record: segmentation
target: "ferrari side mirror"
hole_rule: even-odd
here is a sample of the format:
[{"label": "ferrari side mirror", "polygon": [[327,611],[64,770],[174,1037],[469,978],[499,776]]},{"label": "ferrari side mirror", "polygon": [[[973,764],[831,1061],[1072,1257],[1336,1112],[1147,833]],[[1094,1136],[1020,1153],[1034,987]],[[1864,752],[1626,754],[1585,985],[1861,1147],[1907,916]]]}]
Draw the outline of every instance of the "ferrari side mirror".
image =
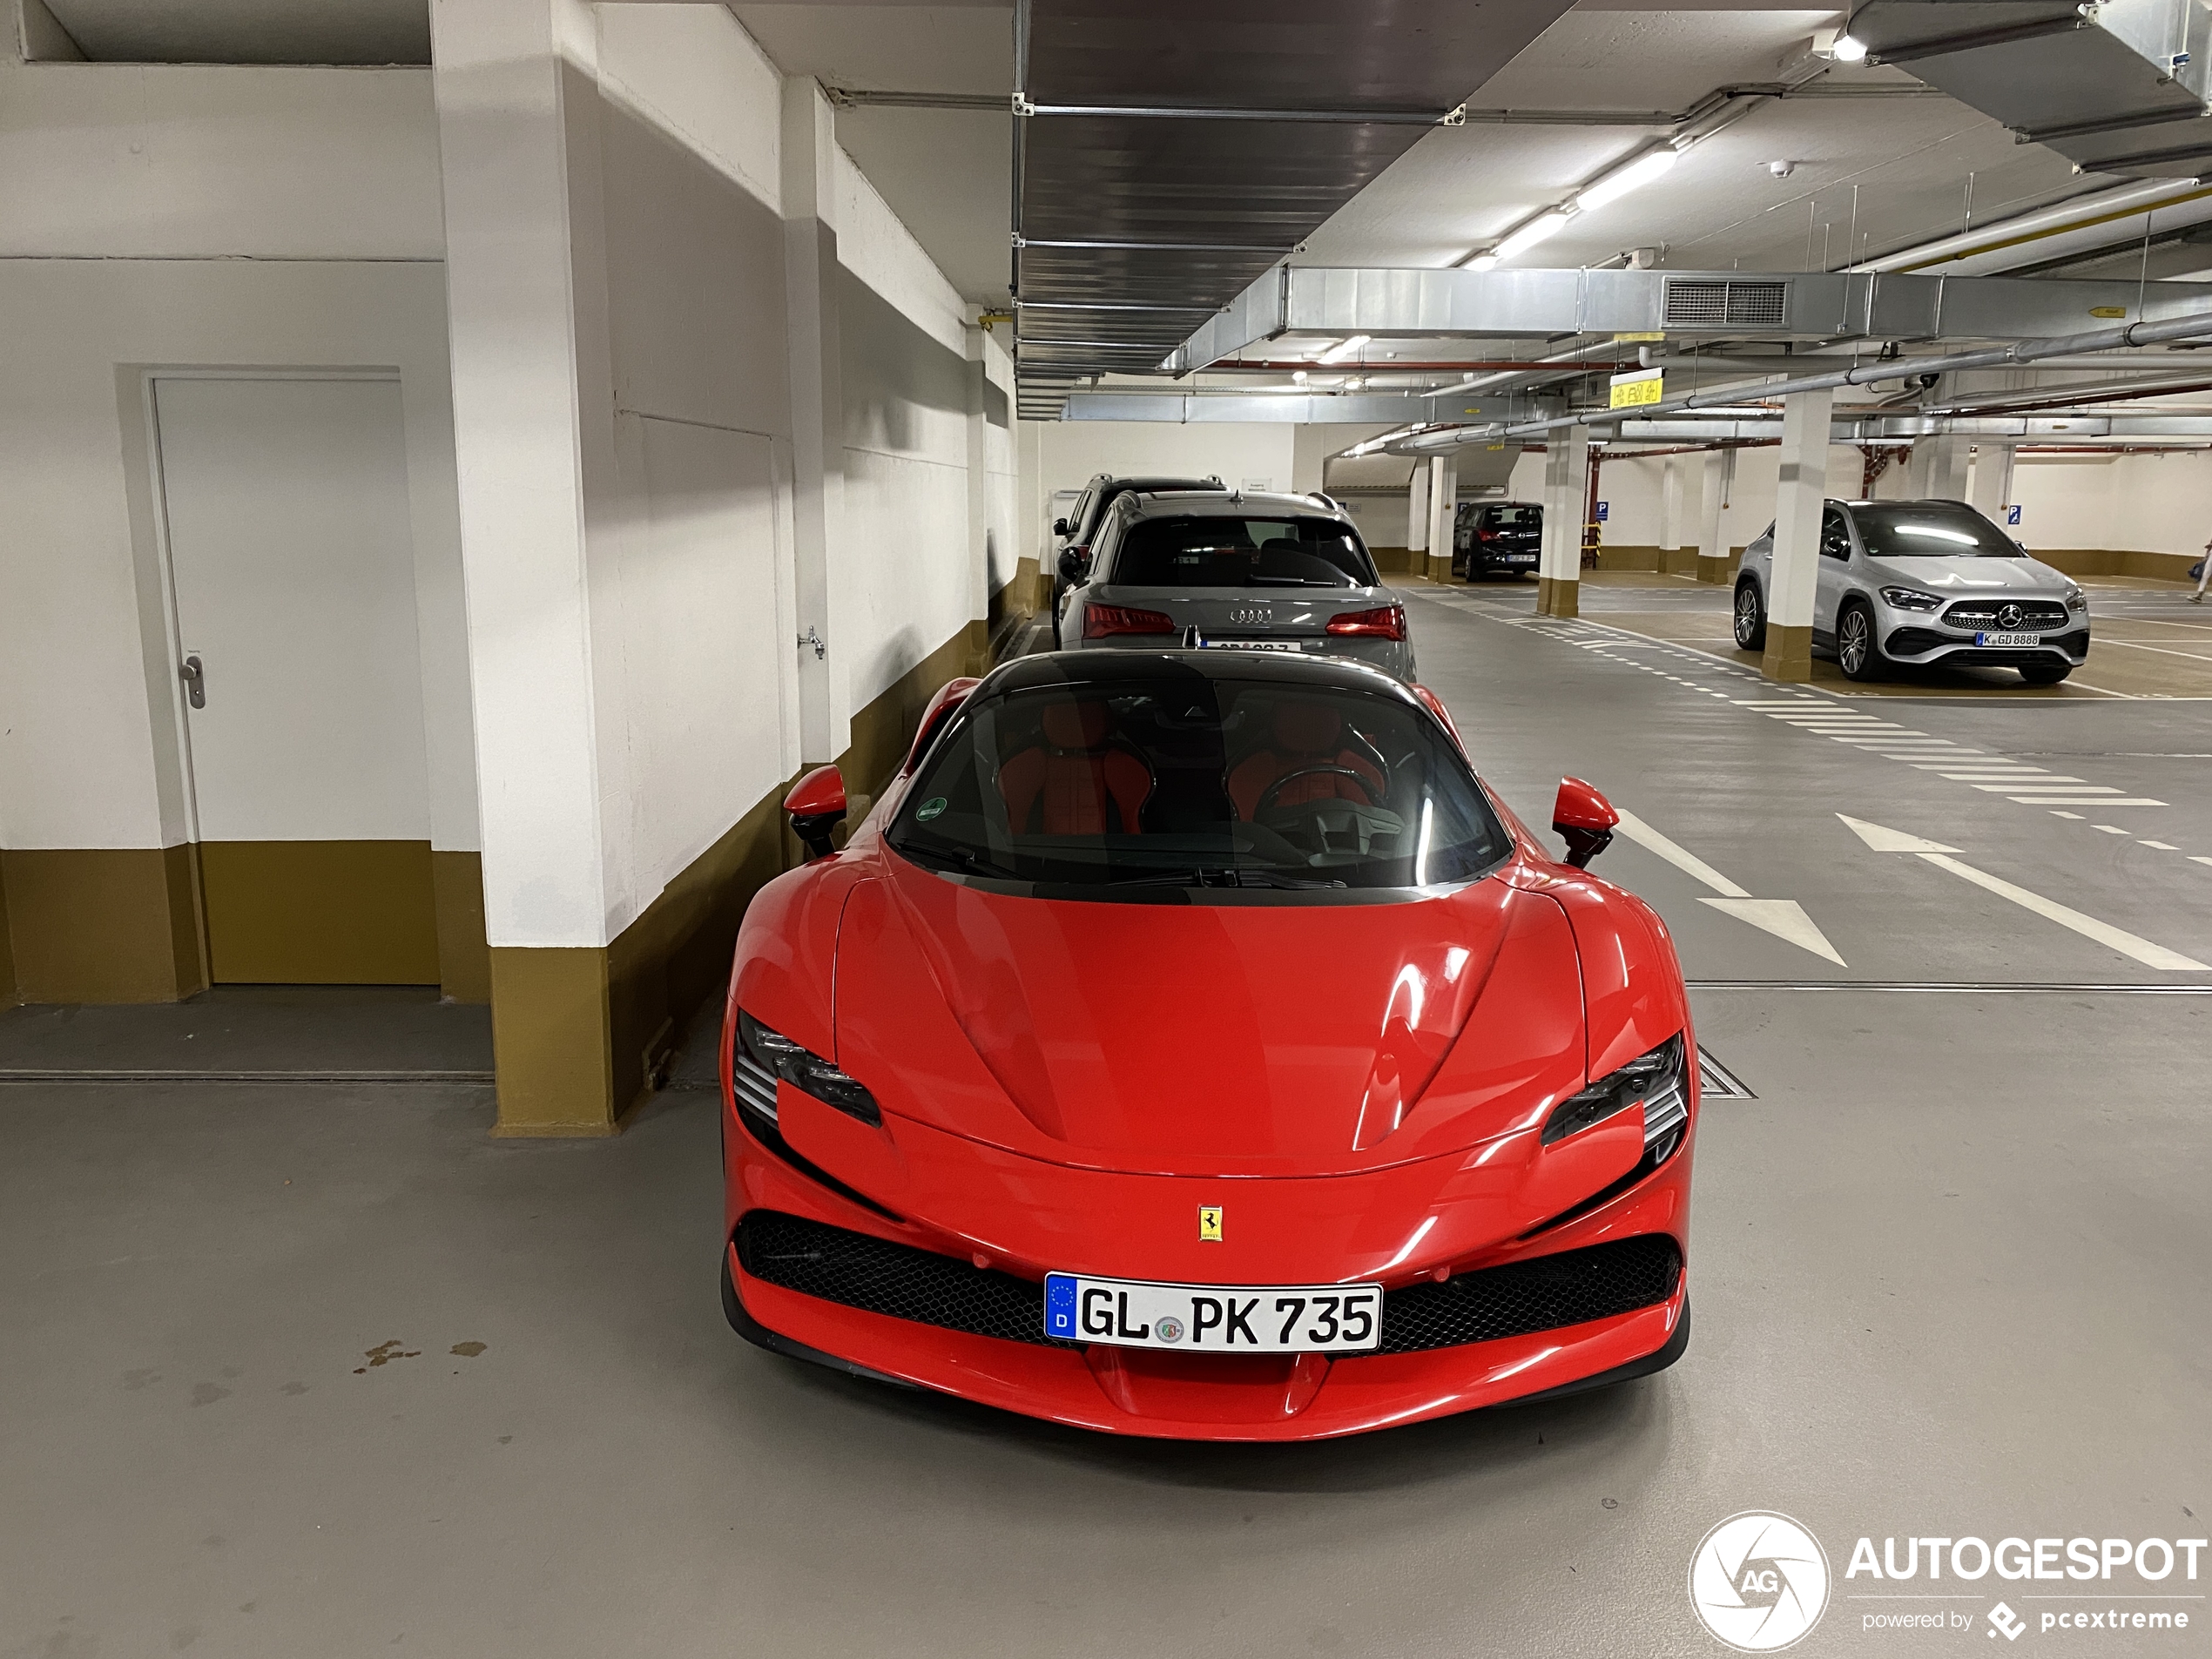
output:
[{"label": "ferrari side mirror", "polygon": [[790,814],[792,830],[808,851],[810,859],[830,856],[833,849],[830,837],[833,826],[847,814],[847,799],[841,774],[834,765],[826,765],[814,769],[801,779],[786,797],[783,808]]},{"label": "ferrari side mirror", "polygon": [[1567,863],[1577,868],[1584,867],[1610,844],[1620,815],[1597,788],[1577,778],[1562,778],[1555,801],[1552,829],[1568,843]]}]

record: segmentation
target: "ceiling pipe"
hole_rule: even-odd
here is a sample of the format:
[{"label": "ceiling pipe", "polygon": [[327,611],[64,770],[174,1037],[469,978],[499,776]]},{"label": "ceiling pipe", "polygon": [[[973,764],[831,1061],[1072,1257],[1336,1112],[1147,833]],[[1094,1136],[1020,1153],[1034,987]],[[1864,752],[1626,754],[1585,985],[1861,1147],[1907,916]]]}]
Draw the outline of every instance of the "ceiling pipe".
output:
[{"label": "ceiling pipe", "polygon": [[2150,181],[2074,198],[2057,206],[1991,223],[1966,232],[1917,245],[1843,267],[1851,273],[1918,271],[1941,263],[1993,253],[2079,229],[2212,195],[2212,188],[2202,187],[2195,178]]},{"label": "ceiling pipe", "polygon": [[2008,367],[2090,353],[2212,334],[2212,313],[2155,322],[2146,322],[1959,354],[1878,361],[1848,369],[1663,401],[1658,403],[1615,410],[1594,410],[1539,421],[1439,428],[1404,439],[1396,448],[1421,454],[1491,437],[1526,435],[1572,426],[1608,425],[1622,420],[1646,420],[1741,401],[1747,389],[1761,399],[1971,369]]}]

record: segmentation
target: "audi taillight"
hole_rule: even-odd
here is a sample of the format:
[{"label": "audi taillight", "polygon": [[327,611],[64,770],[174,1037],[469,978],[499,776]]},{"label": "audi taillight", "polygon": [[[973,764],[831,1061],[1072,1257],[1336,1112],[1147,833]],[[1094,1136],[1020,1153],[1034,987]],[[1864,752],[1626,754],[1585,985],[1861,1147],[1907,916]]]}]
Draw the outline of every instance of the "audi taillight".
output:
[{"label": "audi taillight", "polygon": [[1401,605],[1391,604],[1357,612],[1341,614],[1332,618],[1325,626],[1329,635],[1378,637],[1400,641],[1406,637],[1406,612]]},{"label": "audi taillight", "polygon": [[1172,619],[1165,614],[1145,609],[1094,604],[1086,607],[1082,637],[1092,639],[1120,635],[1170,634],[1177,631]]}]

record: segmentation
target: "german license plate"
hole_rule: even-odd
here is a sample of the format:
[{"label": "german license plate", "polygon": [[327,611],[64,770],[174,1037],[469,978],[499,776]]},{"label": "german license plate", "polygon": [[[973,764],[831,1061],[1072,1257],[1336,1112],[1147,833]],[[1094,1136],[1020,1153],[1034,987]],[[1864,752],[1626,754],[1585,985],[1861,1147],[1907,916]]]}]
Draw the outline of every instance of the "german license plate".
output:
[{"label": "german license plate", "polygon": [[2009,647],[2032,647],[2040,644],[2040,635],[2028,632],[1976,632],[1974,642],[1977,646],[2005,648]]},{"label": "german license plate", "polygon": [[1372,1351],[1379,1345],[1382,1288],[1375,1284],[1285,1287],[1204,1286],[1049,1273],[1046,1278],[1045,1334],[1053,1339],[1170,1350],[1251,1353],[1349,1353]]},{"label": "german license plate", "polygon": [[1197,648],[1299,653],[1304,650],[1303,643],[1294,640],[1217,639],[1199,635],[1195,642]]}]

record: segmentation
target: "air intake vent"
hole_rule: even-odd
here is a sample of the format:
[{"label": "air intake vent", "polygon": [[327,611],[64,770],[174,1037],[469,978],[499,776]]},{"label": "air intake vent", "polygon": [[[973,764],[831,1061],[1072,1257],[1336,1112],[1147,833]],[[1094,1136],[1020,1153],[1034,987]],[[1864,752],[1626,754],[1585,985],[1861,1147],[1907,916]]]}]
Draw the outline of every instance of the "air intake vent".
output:
[{"label": "air intake vent", "polygon": [[1788,282],[1782,280],[1746,280],[1716,279],[1669,280],[1664,289],[1663,325],[1669,328],[1780,327],[1784,322]]}]

